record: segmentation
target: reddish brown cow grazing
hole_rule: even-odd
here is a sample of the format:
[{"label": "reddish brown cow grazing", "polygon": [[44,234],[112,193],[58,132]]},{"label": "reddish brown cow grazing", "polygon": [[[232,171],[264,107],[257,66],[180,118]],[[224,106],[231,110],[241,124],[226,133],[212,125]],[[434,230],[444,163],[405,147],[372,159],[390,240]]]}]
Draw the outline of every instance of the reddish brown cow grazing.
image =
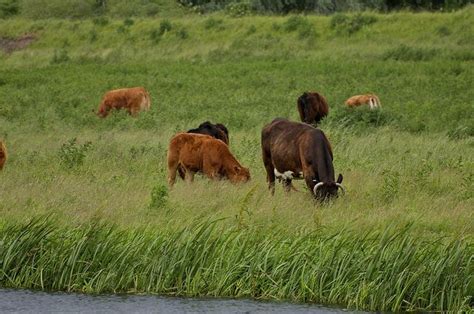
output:
[{"label": "reddish brown cow grazing", "polygon": [[317,124],[327,115],[329,111],[329,107],[327,101],[323,96],[316,92],[306,92],[298,98],[297,102],[297,106],[299,113],[301,121],[310,124],[314,123]]},{"label": "reddish brown cow grazing", "polygon": [[336,182],[335,177],[333,163],[333,156],[330,144],[325,135],[322,131],[307,124],[295,122],[291,122],[285,119],[277,118],[263,128],[262,133],[262,153],[270,190],[274,193],[275,176],[282,180],[287,191],[291,188],[291,180],[303,177],[307,186],[313,193],[316,198],[323,199],[337,195],[338,188],[342,188],[341,182],[343,178],[340,173]]},{"label": "reddish brown cow grazing", "polygon": [[379,99],[376,95],[372,94],[366,94],[364,95],[357,95],[353,96],[346,100],[345,104],[349,107],[355,107],[367,104],[371,110],[382,106]]},{"label": "reddish brown cow grazing", "polygon": [[192,181],[196,172],[201,172],[209,178],[213,179],[228,178],[232,183],[247,182],[250,178],[249,170],[241,165],[230,152],[228,146],[223,142],[207,135],[188,133],[179,133],[171,139],[168,151],[168,182],[170,186],[174,185],[176,178],[176,172],[181,166],[185,171],[187,180]]},{"label": "reddish brown cow grazing", "polygon": [[2,170],[6,161],[8,156],[7,155],[7,150],[5,144],[1,139],[0,142],[0,170]]},{"label": "reddish brown cow grazing", "polygon": [[142,87],[136,87],[132,88],[127,88],[112,90],[107,92],[103,97],[98,109],[97,115],[104,118],[107,116],[112,109],[126,109],[130,115],[136,116],[139,111],[145,110],[149,110],[151,104],[149,95],[147,91]]}]

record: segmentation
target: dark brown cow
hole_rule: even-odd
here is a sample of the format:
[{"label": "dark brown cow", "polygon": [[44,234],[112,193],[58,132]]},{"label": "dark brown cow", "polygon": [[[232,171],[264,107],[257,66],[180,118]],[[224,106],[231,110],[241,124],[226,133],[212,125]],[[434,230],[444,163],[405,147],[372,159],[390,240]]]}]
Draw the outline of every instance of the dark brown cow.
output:
[{"label": "dark brown cow", "polygon": [[188,133],[179,133],[171,139],[167,155],[168,165],[168,182],[170,186],[174,185],[178,168],[182,167],[185,171],[187,180],[192,181],[196,172],[201,172],[209,178],[213,179],[228,178],[232,183],[245,182],[250,179],[250,174],[248,168],[242,167],[229,150],[228,146],[223,142],[207,135]]},{"label": "dark brown cow", "polygon": [[328,115],[329,109],[328,104],[326,100],[323,96],[316,92],[306,92],[298,98],[297,102],[297,106],[301,121],[309,124],[318,123],[326,116]]},{"label": "dark brown cow", "polygon": [[198,128],[188,130],[187,133],[195,133],[208,135],[220,140],[221,140],[228,145],[229,143],[229,134],[228,130],[224,125],[219,123],[215,124],[210,123],[212,122],[207,121],[202,123],[198,126]]},{"label": "dark brown cow", "polygon": [[5,143],[1,140],[0,141],[0,170],[2,170],[7,159],[8,155],[7,156],[7,151]]},{"label": "dark brown cow", "polygon": [[267,174],[267,180],[273,195],[276,176],[282,180],[287,191],[291,188],[291,179],[304,178],[307,186],[313,193],[316,198],[323,199],[337,195],[338,188],[342,188],[341,182],[343,178],[340,173],[336,182],[335,180],[332,149],[329,142],[325,135],[322,131],[307,124],[295,122],[291,122],[285,119],[279,118],[274,120],[263,128],[261,141],[262,145],[263,160]]},{"label": "dark brown cow", "polygon": [[149,95],[145,88],[141,87],[135,87],[133,88],[127,88],[112,90],[107,92],[103,97],[98,109],[97,115],[103,118],[107,116],[112,109],[126,109],[130,115],[135,116],[137,115],[139,111],[145,110],[149,110],[151,104]]}]

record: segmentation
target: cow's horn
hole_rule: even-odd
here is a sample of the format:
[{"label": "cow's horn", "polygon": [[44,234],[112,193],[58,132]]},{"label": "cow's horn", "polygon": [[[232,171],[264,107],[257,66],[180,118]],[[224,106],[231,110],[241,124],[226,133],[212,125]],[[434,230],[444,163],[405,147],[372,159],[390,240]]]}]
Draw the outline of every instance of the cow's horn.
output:
[{"label": "cow's horn", "polygon": [[343,193],[344,195],[345,193],[345,188],[341,185],[343,184],[337,183],[336,182],[337,187],[341,189]]},{"label": "cow's horn", "polygon": [[313,189],[313,193],[316,194],[318,188],[322,186],[324,183],[322,182],[320,182],[316,184]]}]

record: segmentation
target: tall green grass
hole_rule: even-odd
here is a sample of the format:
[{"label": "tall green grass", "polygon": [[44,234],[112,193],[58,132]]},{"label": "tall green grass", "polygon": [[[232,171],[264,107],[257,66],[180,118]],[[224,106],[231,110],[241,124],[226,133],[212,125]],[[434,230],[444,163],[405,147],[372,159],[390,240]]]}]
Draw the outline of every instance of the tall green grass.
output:
[{"label": "tall green grass", "polygon": [[277,229],[269,230],[226,228],[217,222],[203,221],[170,233],[150,229],[136,230],[122,230],[108,223],[98,221],[73,228],[65,228],[48,218],[39,218],[22,224],[5,223],[0,230],[0,284],[5,287],[87,292],[91,293],[118,292],[134,293],[139,292],[187,296],[250,297],[264,299],[286,299],[294,301],[342,305],[358,309],[393,311],[408,310],[441,310],[460,311],[467,310],[472,299],[473,267],[472,243],[461,240],[450,240],[437,237],[421,240],[410,236],[410,227],[356,233],[346,230],[334,232],[302,232],[298,235],[288,236]]}]

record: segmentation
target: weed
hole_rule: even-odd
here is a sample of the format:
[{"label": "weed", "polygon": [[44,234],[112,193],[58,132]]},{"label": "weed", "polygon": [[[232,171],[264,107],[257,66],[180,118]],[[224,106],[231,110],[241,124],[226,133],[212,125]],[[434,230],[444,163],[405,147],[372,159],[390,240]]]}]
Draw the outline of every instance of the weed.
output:
[{"label": "weed", "polygon": [[166,185],[162,184],[156,184],[153,188],[151,194],[151,199],[149,207],[154,209],[158,209],[166,207],[168,203],[168,190]]},{"label": "weed", "polygon": [[76,138],[73,138],[65,143],[63,143],[58,153],[59,159],[60,159],[60,163],[64,168],[69,169],[75,168],[82,165],[86,156],[86,152],[91,148],[92,144],[91,142],[87,142],[81,145],[78,143]]}]

